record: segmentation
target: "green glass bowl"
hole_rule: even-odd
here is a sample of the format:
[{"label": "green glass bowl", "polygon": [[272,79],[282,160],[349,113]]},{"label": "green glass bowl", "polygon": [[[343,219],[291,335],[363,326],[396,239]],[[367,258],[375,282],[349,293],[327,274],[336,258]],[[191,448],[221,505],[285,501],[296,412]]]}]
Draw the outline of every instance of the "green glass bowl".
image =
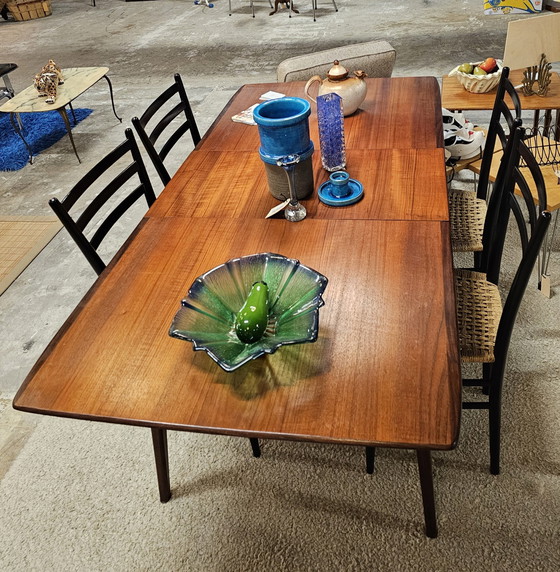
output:
[{"label": "green glass bowl", "polygon": [[[326,277],[294,260],[274,253],[261,253],[233,259],[205,273],[194,281],[174,318],[169,331],[170,336],[192,342],[194,350],[203,350],[226,371],[232,371],[253,359],[274,352],[282,345],[317,341],[319,309],[324,303],[322,296],[328,281]],[[249,344],[242,343],[237,336],[234,325],[237,314],[245,302],[253,284],[258,281],[264,281],[268,287],[269,308],[267,328],[262,338],[256,342]]]}]

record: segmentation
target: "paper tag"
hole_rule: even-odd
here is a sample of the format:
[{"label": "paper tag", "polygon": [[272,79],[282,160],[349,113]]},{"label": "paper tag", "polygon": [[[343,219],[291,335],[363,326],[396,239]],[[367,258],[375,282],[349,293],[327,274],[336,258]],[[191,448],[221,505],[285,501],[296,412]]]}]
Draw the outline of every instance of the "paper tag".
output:
[{"label": "paper tag", "polygon": [[290,200],[291,199],[287,199],[287,200],[272,208],[268,213],[265,218],[269,218],[273,216],[277,213],[281,211],[289,204]]},{"label": "paper tag", "polygon": [[547,298],[551,298],[551,282],[550,275],[542,274],[541,277],[540,289],[542,294]]},{"label": "paper tag", "polygon": [[259,99],[264,101],[282,98],[285,97],[285,94],[273,91],[269,91],[261,95]]}]

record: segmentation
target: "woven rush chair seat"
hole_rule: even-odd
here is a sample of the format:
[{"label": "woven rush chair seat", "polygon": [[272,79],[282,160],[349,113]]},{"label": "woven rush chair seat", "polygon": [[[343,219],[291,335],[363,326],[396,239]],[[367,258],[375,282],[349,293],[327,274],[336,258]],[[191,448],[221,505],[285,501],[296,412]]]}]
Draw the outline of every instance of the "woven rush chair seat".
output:
[{"label": "woven rush chair seat", "polygon": [[461,360],[465,362],[488,363],[494,362],[494,350],[495,342],[502,311],[502,304],[498,286],[486,280],[486,274],[467,270],[456,270],[455,275],[455,283],[459,342]]},{"label": "woven rush chair seat", "polygon": [[450,207],[451,231],[452,248],[454,252],[479,252],[483,250],[483,244],[482,239],[484,226],[487,210],[487,206],[484,200],[476,198],[475,193],[468,191],[453,190],[449,192],[448,198]]}]

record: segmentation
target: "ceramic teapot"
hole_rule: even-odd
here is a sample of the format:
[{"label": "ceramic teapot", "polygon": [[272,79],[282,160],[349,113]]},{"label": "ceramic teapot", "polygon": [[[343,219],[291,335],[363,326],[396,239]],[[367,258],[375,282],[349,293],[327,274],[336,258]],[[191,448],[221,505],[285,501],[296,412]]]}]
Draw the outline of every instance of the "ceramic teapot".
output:
[{"label": "ceramic teapot", "polygon": [[309,79],[305,87],[305,93],[312,101],[316,102],[316,100],[309,92],[311,86],[316,82],[320,83],[317,95],[324,95],[331,92],[339,95],[343,100],[343,113],[345,117],[355,112],[366,97],[367,89],[367,85],[364,79],[366,75],[363,71],[359,70],[354,72],[354,77],[348,77],[350,72],[342,65],[336,59],[333,66],[329,71],[325,80],[317,75]]}]

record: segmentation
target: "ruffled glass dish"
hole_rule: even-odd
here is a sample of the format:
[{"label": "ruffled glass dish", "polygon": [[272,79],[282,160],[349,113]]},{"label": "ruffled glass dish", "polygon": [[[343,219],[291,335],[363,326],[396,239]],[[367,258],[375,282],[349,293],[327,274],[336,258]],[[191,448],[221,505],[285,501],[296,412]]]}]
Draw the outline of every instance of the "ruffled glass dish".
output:
[{"label": "ruffled glass dish", "polygon": [[[303,265],[297,260],[271,253],[261,253],[233,259],[207,272],[195,280],[174,319],[169,332],[170,336],[192,342],[195,350],[203,350],[226,371],[232,371],[251,360],[266,354],[271,354],[283,345],[317,341],[319,309],[324,303],[322,296],[327,284],[327,277]],[[269,310],[267,328],[261,339],[251,344],[246,344],[240,341],[235,331],[235,321],[237,314],[245,302],[254,282],[264,281],[268,287]]]}]

